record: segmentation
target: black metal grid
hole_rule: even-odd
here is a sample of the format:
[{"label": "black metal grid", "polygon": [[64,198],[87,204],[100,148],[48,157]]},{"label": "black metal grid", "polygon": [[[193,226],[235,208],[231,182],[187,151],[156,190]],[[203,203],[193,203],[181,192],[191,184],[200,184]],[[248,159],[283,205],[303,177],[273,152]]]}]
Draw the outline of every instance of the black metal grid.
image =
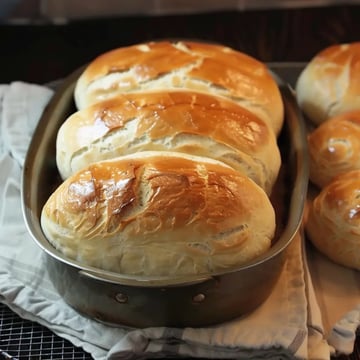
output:
[{"label": "black metal grid", "polygon": [[10,359],[27,360],[32,360],[36,359],[40,360],[51,359],[74,360],[89,360],[93,358],[90,355],[79,348],[74,347],[70,342],[55,335],[53,332],[37,323],[22,319],[14,313],[5,305],[0,302],[0,360]]}]

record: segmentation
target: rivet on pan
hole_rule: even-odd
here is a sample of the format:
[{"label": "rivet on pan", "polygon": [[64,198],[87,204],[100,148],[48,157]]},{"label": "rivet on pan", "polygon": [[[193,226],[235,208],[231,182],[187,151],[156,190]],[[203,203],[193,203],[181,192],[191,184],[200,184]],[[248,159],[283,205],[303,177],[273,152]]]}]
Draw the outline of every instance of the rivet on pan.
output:
[{"label": "rivet on pan", "polygon": [[201,293],[200,293],[196,295],[195,295],[192,300],[194,301],[192,302],[199,303],[200,303],[204,301],[205,299],[205,295]]},{"label": "rivet on pan", "polygon": [[115,300],[120,303],[127,303],[128,301],[128,296],[124,294],[120,293],[117,293],[115,297]]}]

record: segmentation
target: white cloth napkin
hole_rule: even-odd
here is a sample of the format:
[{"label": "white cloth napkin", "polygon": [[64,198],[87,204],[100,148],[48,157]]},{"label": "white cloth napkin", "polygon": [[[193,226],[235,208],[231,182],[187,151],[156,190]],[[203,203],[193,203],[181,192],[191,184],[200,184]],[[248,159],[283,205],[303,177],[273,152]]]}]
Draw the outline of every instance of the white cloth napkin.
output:
[{"label": "white cloth napkin", "polygon": [[[52,95],[52,90],[33,84],[15,82],[8,85],[0,85],[0,263],[0,300],[23,318],[38,322],[92,355],[93,359],[128,359],[172,357],[214,358],[231,359],[259,359],[266,358],[289,359],[293,358],[326,360],[330,358],[330,354],[339,351],[351,352],[359,320],[359,306],[353,306],[360,297],[343,309],[339,319],[326,330],[323,325],[323,316],[329,309],[320,309],[316,299],[319,295],[313,284],[306,260],[303,237],[298,234],[289,248],[289,255],[279,281],[270,297],[254,312],[243,318],[207,328],[158,328],[134,329],[107,326],[80,315],[64,302],[53,286],[47,275],[42,252],[27,232],[21,212],[20,183],[23,162],[33,131],[42,112]],[[317,278],[321,282],[320,269]],[[328,305],[324,299],[320,305]],[[357,277],[357,292],[360,283]],[[345,293],[338,293],[340,298]]]}]

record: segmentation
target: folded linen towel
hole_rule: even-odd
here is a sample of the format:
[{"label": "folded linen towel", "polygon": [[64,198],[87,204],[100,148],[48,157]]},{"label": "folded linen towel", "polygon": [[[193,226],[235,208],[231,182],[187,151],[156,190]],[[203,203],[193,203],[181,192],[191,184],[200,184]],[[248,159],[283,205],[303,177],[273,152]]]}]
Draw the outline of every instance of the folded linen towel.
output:
[{"label": "folded linen towel", "polygon": [[46,273],[43,254],[27,232],[21,212],[20,183],[23,162],[32,133],[43,110],[53,93],[51,89],[33,84],[15,82],[9,85],[0,86],[0,211],[0,300],[22,317],[42,324],[58,335],[89,352],[94,359],[127,359],[171,357],[215,358],[230,359],[257,359],[266,358],[289,359],[329,359],[330,353],[342,348],[343,338],[349,349],[354,342],[354,336],[359,320],[359,309],[349,307],[345,313],[345,322],[342,318],[332,327],[337,335],[332,345],[327,343],[322,323],[322,313],[333,309],[320,309],[317,303],[311,277],[304,254],[303,238],[299,232],[289,248],[289,255],[278,283],[270,297],[256,310],[248,316],[215,326],[204,328],[167,328],[163,327],[140,329],[133,329],[107,326],[80,315],[64,302],[53,286]]}]

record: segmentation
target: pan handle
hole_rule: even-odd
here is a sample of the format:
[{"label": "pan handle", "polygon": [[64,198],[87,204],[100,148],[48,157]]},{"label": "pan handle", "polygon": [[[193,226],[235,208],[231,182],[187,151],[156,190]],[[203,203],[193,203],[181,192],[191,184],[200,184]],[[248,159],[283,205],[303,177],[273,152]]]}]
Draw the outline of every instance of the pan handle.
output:
[{"label": "pan handle", "polygon": [[112,273],[104,271],[98,271],[86,270],[82,269],[78,272],[81,277],[87,278],[93,280],[104,282],[116,285],[132,286],[143,287],[167,287],[190,286],[215,280],[215,278],[211,276],[203,275],[196,275],[168,278],[170,277],[154,277],[144,276],[142,277],[129,275],[117,274]]}]

